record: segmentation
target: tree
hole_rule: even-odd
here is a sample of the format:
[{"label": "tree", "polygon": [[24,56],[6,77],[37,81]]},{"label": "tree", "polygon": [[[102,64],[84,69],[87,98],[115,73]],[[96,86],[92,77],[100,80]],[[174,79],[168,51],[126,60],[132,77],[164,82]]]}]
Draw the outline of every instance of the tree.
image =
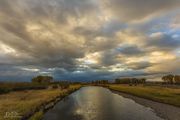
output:
[{"label": "tree", "polygon": [[163,76],[162,79],[165,83],[169,83],[168,82],[167,76]]},{"label": "tree", "polygon": [[131,85],[144,84],[146,82],[146,78],[117,78],[119,79],[115,79],[115,83],[118,84],[127,84]]},{"label": "tree", "polygon": [[146,82],[146,78],[142,78],[141,81],[144,85]]},{"label": "tree", "polygon": [[132,79],[133,78],[117,78],[116,80],[115,78],[115,83],[118,84],[127,84],[131,83]]},{"label": "tree", "polygon": [[171,84],[175,83],[173,82],[174,76],[174,75],[169,74],[168,77],[169,83]]},{"label": "tree", "polygon": [[162,80],[167,83],[171,84],[175,83],[173,82],[174,76],[175,75],[170,74],[165,76],[164,77],[163,75]]},{"label": "tree", "polygon": [[180,75],[175,75],[174,78],[174,80],[176,84],[180,84]]},{"label": "tree", "polygon": [[95,84],[108,84],[109,83],[108,80],[95,80],[97,81],[93,81],[90,83]]},{"label": "tree", "polygon": [[34,77],[32,80],[33,83],[49,83],[53,82],[53,77],[49,76],[36,76],[38,77]]}]

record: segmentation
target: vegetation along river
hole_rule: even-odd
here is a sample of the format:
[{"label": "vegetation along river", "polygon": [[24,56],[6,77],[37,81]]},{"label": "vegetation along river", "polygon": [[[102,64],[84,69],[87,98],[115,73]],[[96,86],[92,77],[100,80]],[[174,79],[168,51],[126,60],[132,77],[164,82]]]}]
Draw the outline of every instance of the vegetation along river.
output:
[{"label": "vegetation along river", "polygon": [[158,116],[151,108],[147,107],[144,106],[137,103],[131,99],[123,97],[123,96],[116,94],[105,88],[99,87],[84,87],[70,95],[63,100],[56,104],[53,109],[50,110],[44,115],[43,120],[164,120]]}]

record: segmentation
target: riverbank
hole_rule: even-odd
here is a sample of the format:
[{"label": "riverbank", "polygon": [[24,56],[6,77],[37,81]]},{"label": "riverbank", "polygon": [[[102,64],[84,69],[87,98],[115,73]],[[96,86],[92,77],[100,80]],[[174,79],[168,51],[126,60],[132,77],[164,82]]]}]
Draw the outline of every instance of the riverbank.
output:
[{"label": "riverbank", "polygon": [[74,91],[80,88],[82,86],[78,85],[70,85],[70,87],[66,89],[62,90],[58,89],[53,89],[35,90],[30,90],[14,92],[11,92],[7,94],[0,95],[0,120],[2,119],[7,120],[17,120],[30,118],[30,120],[36,120],[40,117],[41,117],[44,111],[50,108],[57,102]]},{"label": "riverbank", "polygon": [[114,90],[121,92],[126,93],[140,97],[148,99],[154,101],[162,103],[164,103],[179,107],[180,107],[180,89],[168,88],[163,87],[159,86],[146,86],[140,85],[136,86],[122,85],[108,85],[109,89]]},{"label": "riverbank", "polygon": [[[178,93],[180,93],[179,90],[175,89],[164,88],[156,87],[152,87],[135,86],[119,85],[110,85],[109,88],[111,91],[124,97],[129,98],[140,104],[144,105],[144,106],[152,108],[157,114],[166,120],[179,120],[180,116],[180,107],[178,107],[180,101],[178,101],[179,99]],[[175,104],[171,105],[168,104],[172,104],[173,101],[175,101]],[[164,104],[168,101],[166,100],[170,100],[168,102],[170,103],[166,104]],[[168,97],[172,97],[173,98],[171,98]],[[156,95],[157,97],[154,96]],[[165,101],[160,101],[163,100]],[[174,94],[176,95],[173,95]],[[157,96],[158,95],[160,96]]]}]

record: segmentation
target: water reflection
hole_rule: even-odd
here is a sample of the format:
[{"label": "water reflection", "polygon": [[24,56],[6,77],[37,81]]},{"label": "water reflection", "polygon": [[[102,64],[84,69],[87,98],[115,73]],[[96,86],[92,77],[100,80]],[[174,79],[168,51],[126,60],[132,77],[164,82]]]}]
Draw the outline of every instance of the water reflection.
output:
[{"label": "water reflection", "polygon": [[56,106],[44,115],[44,119],[42,120],[163,120],[155,114],[152,109],[143,106],[137,103],[136,103],[132,100],[113,93],[107,89],[99,87],[85,87],[83,88],[82,88],[78,91],[72,94],[67,98],[63,101],[59,102]]}]

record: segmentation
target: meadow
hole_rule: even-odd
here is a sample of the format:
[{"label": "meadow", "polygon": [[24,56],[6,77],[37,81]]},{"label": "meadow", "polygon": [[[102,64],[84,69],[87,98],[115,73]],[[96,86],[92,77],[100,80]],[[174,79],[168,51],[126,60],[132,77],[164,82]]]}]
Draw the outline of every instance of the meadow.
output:
[{"label": "meadow", "polygon": [[125,93],[133,95],[144,98],[159,102],[168,104],[180,107],[180,89],[178,88],[173,88],[158,86],[146,86],[142,85],[132,86],[121,84],[112,84],[114,85],[109,85],[109,89]]}]

